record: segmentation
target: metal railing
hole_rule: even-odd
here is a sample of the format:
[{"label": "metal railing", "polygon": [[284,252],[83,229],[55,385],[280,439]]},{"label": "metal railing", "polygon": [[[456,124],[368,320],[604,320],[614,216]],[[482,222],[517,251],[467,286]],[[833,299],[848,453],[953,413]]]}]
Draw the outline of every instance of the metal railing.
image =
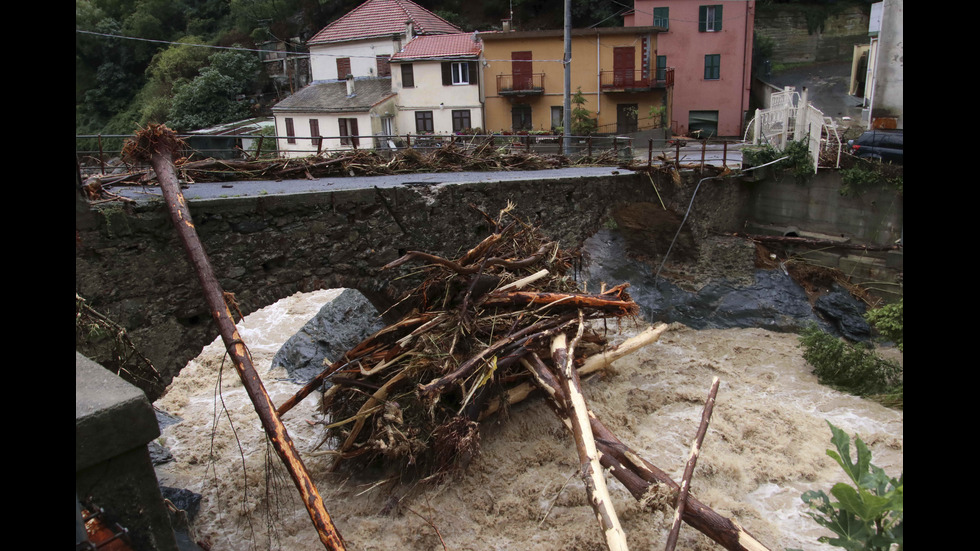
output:
[{"label": "metal railing", "polygon": [[673,68],[666,68],[658,71],[653,74],[642,70],[630,71],[616,70],[600,71],[600,89],[604,91],[623,91],[634,90],[641,91],[664,88],[673,86],[674,74]]},{"label": "metal railing", "polygon": [[500,95],[506,95],[543,94],[545,73],[534,73],[525,75],[505,74],[497,75],[496,79],[497,83],[497,90]]}]

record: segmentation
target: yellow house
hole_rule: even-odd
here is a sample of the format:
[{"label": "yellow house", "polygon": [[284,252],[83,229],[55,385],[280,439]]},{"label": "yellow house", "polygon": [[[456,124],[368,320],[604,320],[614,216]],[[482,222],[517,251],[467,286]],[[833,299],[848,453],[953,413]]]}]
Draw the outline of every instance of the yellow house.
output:
[{"label": "yellow house", "polygon": [[[571,95],[580,90],[584,102],[581,106],[597,124],[596,134],[623,134],[657,128],[670,119],[670,95],[673,73],[672,69],[657,66],[656,39],[661,26],[576,29],[571,31]],[[564,34],[562,30],[528,31],[510,31],[479,33],[485,47],[483,67],[486,131],[550,131],[562,126],[564,97]],[[580,107],[573,103],[570,108]]]}]

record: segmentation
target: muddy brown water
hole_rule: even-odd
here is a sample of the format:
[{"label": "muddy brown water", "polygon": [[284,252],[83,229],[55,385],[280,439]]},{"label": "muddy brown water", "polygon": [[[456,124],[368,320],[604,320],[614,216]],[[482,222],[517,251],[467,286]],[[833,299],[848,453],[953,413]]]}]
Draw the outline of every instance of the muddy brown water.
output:
[{"label": "muddy brown water", "polygon": [[[796,335],[756,329],[693,330],[677,324],[656,343],[616,363],[611,371],[585,382],[587,398],[598,416],[628,444],[679,481],[713,376],[722,383],[692,485],[692,494],[722,514],[733,518],[770,548],[832,549],[815,541],[827,533],[806,516],[799,494],[845,481],[843,473],[825,451],[831,444],[827,420],[864,440],[874,452],[873,462],[894,477],[903,471],[903,412],[820,386],[802,358]],[[509,415],[483,427],[481,452],[458,478],[437,483],[409,486],[392,479],[361,479],[326,472],[331,458],[314,453],[319,437],[315,399],[309,398],[285,416],[285,422],[312,475],[339,530],[350,550],[555,550],[597,550],[606,548],[577,472],[578,461],[573,440],[540,399],[514,406]],[[157,468],[162,485],[189,489],[203,496],[193,536],[215,550],[323,548],[295,489],[268,446],[261,425],[218,340],[190,362],[155,406],[184,420],[164,429],[160,441],[173,453],[174,461]],[[294,295],[247,317],[238,327],[273,400],[279,404],[298,390],[282,370],[268,367],[278,348],[340,291],[332,290]],[[632,549],[663,548],[670,527],[671,513],[643,509],[617,481],[607,476],[618,514]],[[714,542],[685,525],[677,549],[719,549]],[[619,327],[616,342],[644,327],[630,324]]]}]

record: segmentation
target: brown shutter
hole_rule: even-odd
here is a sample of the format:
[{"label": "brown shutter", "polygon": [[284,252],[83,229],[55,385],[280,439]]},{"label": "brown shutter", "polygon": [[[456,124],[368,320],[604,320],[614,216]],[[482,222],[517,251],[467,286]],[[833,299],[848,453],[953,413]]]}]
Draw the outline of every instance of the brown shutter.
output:
[{"label": "brown shutter", "polygon": [[390,55],[379,55],[376,57],[377,67],[377,73],[379,77],[386,77],[391,75],[389,58],[390,60]]},{"label": "brown shutter", "polygon": [[296,142],[294,137],[295,135],[293,120],[292,118],[286,118],[285,123],[287,138],[287,143],[291,144],[295,144]]},{"label": "brown shutter", "polygon": [[527,90],[532,88],[532,51],[512,52],[513,90]]},{"label": "brown shutter", "polygon": [[474,61],[469,63],[469,72],[470,84],[479,84],[479,66],[478,62]]},{"label": "brown shutter", "polygon": [[441,66],[442,70],[442,80],[444,86],[452,86],[451,63],[449,62],[442,62]]},{"label": "brown shutter", "polygon": [[339,118],[339,134],[341,138],[341,145],[348,145],[349,139],[347,139],[348,134],[347,125],[347,119],[343,118]]},{"label": "brown shutter", "polygon": [[337,58],[336,62],[337,64],[338,79],[345,79],[347,75],[351,74],[351,65],[350,58]]},{"label": "brown shutter", "polygon": [[415,86],[414,81],[414,72],[412,64],[404,64],[401,66],[402,78],[402,86],[405,88],[411,88]]},{"label": "brown shutter", "polygon": [[635,51],[633,47],[614,47],[614,86],[629,86],[633,85],[635,64]]},{"label": "brown shutter", "polygon": [[358,129],[357,118],[352,118],[348,119],[350,123],[350,132],[352,137],[351,141],[353,146],[355,149],[359,147],[359,140],[357,137],[359,134]]}]

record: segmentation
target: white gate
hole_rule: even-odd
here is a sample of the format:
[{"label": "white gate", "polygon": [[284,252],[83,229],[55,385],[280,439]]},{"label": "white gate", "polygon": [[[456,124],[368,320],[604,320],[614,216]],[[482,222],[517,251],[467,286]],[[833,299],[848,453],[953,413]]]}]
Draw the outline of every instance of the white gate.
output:
[{"label": "white gate", "polygon": [[[787,87],[781,92],[772,93],[770,97],[770,107],[766,109],[757,109],[753,121],[748,127],[747,132],[752,132],[751,141],[752,145],[769,145],[781,151],[785,149],[790,141],[808,140],[808,149],[813,162],[815,173],[820,163],[820,154],[823,149],[836,150],[834,166],[839,166],[841,143],[833,120],[807,102],[805,89],[802,95],[796,92],[793,87]],[[751,139],[746,135],[746,142]]]}]

